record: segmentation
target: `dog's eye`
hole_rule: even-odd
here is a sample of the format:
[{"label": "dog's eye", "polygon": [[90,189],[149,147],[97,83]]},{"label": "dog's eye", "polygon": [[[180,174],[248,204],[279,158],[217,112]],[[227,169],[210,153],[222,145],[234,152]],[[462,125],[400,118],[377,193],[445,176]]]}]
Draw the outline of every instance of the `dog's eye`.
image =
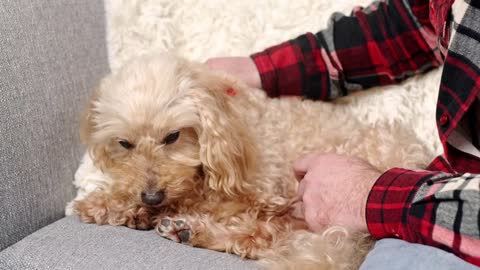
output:
[{"label": "dog's eye", "polygon": [[126,140],[120,140],[118,141],[120,145],[126,149],[131,149],[135,146]]},{"label": "dog's eye", "polygon": [[173,132],[169,134],[164,138],[163,143],[169,145],[167,144],[171,144],[175,142],[176,142],[179,137],[180,133],[180,131],[175,131],[177,132]]}]

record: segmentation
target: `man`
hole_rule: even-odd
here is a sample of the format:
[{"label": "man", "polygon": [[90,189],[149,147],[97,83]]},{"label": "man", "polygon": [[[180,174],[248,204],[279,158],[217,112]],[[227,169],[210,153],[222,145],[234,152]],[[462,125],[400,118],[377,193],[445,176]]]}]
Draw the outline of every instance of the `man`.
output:
[{"label": "man", "polygon": [[[470,263],[465,263],[440,250],[393,240],[379,241],[363,267],[382,265],[391,269],[390,259],[375,258],[375,254],[390,247],[403,252],[392,256],[410,258],[416,254],[438,254],[436,263],[423,256],[416,265],[428,269],[432,264],[463,269],[480,266],[480,81],[480,0],[388,0],[374,3],[364,9],[355,8],[350,17],[335,13],[328,28],[316,34],[309,33],[247,57],[213,58],[206,63],[212,68],[224,70],[243,79],[252,86],[265,89],[269,96],[298,95],[313,99],[330,100],[370,87],[395,83],[413,75],[425,72],[444,64],[436,115],[438,129],[445,153],[436,158],[425,171],[412,171],[397,167],[381,173],[359,159],[333,154],[313,154],[296,161],[293,168],[302,179],[299,190],[303,200],[304,215],[311,229],[318,232],[326,225],[338,224],[354,230],[368,231],[377,239],[396,238],[445,250]],[[362,186],[352,185],[353,180],[361,182]]]}]

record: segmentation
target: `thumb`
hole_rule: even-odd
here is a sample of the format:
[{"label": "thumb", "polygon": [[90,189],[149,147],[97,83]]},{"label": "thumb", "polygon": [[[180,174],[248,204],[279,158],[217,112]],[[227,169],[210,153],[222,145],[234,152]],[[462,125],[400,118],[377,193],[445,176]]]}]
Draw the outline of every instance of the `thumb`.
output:
[{"label": "thumb", "polygon": [[298,159],[293,163],[293,167],[295,175],[298,181],[301,181],[310,167],[312,162],[316,156],[315,152],[304,156]]},{"label": "thumb", "polygon": [[292,205],[292,209],[293,207],[291,214],[294,218],[300,219],[304,219],[305,218],[304,213],[304,205],[302,201],[299,201]]}]

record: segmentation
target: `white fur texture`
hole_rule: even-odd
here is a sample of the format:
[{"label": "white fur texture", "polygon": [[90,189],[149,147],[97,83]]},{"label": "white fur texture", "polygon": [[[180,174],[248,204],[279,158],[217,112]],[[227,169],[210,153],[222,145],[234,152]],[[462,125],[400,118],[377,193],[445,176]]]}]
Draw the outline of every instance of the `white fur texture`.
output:
[{"label": "white fur texture", "polygon": [[[195,0],[106,0],[107,22],[107,37],[110,63],[112,70],[116,70],[130,58],[152,51],[172,51],[190,59],[203,61],[213,56],[247,55],[267,47],[297,36],[307,31],[315,32],[326,26],[328,19],[332,13],[338,11],[348,14],[354,5],[367,5],[371,0],[339,0],[335,1],[323,0],[249,0],[239,1],[217,0],[207,1]],[[412,129],[430,152],[441,153],[441,145],[438,139],[435,123],[435,107],[440,77],[440,69],[423,76],[419,76],[399,85],[372,90],[365,94],[344,98],[340,103],[348,103],[344,113],[358,118],[365,126],[373,126],[382,123],[401,123],[394,128]],[[95,189],[97,185],[109,180],[94,168],[89,157],[85,156],[75,176],[75,184],[79,191],[78,198]],[[70,203],[66,212],[71,213]]]},{"label": "white fur texture", "polygon": [[[74,184],[77,189],[77,195],[75,200],[79,200],[84,198],[89,193],[109,182],[109,176],[105,175],[93,165],[93,162],[88,153],[85,153],[83,157],[79,167],[76,172],[74,176]],[[67,204],[65,211],[66,215],[73,215],[73,200]]]}]

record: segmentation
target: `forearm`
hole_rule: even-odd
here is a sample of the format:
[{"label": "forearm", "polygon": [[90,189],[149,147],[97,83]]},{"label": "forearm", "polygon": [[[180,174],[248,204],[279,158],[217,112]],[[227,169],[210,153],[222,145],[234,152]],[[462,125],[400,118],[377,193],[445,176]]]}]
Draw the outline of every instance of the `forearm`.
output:
[{"label": "forearm", "polygon": [[420,171],[411,171],[400,169],[392,169],[383,174],[377,181],[370,194],[367,203],[366,215],[368,227],[373,236],[378,239],[391,237],[400,238],[410,242],[420,243],[441,248],[450,251],[473,264],[480,265],[480,237],[479,233],[480,193],[480,175],[466,174],[454,175],[438,172]]},{"label": "forearm", "polygon": [[397,1],[375,2],[365,9],[355,8],[350,17],[335,13],[331,18],[328,28],[315,34],[309,33],[252,55],[261,77],[262,86],[269,96],[300,95],[309,98],[327,100],[346,95],[354,91],[365,89],[375,86],[395,83],[415,74],[423,72],[440,65],[442,60],[436,46],[435,36],[428,23],[428,14],[414,12],[413,9],[427,3],[428,11],[428,1],[419,0],[410,5],[403,1]]}]

